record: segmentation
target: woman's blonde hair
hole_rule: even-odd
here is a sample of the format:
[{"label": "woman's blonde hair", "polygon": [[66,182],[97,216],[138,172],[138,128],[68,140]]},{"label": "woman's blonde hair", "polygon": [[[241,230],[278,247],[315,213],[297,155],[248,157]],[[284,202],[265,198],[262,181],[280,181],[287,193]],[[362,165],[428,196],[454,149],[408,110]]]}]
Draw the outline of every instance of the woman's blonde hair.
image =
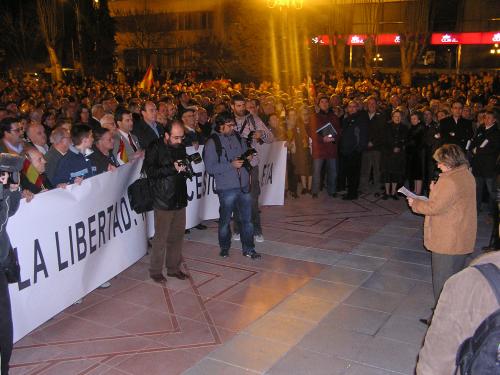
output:
[{"label": "woman's blonde hair", "polygon": [[445,144],[437,149],[433,154],[433,158],[437,163],[441,163],[450,168],[454,168],[458,167],[462,165],[469,165],[468,161],[465,154],[459,146],[454,144]]}]

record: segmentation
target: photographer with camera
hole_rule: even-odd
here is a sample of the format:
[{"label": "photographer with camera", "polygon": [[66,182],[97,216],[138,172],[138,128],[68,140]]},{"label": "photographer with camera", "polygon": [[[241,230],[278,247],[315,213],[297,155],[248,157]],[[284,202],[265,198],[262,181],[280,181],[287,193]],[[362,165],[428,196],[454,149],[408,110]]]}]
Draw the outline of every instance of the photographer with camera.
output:
[{"label": "photographer with camera", "polygon": [[20,274],[17,257],[14,253],[6,230],[9,217],[14,215],[19,207],[20,201],[22,197],[19,188],[19,172],[23,166],[24,158],[4,153],[0,154],[0,268],[0,351],[1,375],[7,375],[9,372],[9,363],[12,351],[13,343],[13,329],[12,316],[8,284],[18,282]]},{"label": "photographer with camera", "polygon": [[[257,144],[270,143],[274,142],[274,137],[272,133],[258,116],[247,111],[247,106],[248,102],[254,102],[250,98],[247,102],[241,94],[232,95],[231,102],[231,106],[234,116],[236,129],[235,130],[246,142],[249,148],[255,148]],[[264,242],[262,230],[258,202],[260,193],[259,168],[259,159],[257,155],[250,161],[252,168],[250,172],[251,177],[250,182],[250,192],[252,200],[251,220],[254,227],[254,236],[256,242]],[[237,208],[234,217],[234,230],[235,234],[234,239],[239,239],[242,222]]]},{"label": "photographer with camera", "polygon": [[255,251],[254,240],[254,227],[251,219],[252,213],[252,197],[250,191],[251,180],[249,169],[255,150],[249,149],[246,143],[235,130],[235,121],[231,112],[221,112],[215,119],[215,131],[206,143],[203,152],[206,171],[215,178],[216,192],[219,198],[220,205],[219,214],[218,234],[221,257],[228,257],[231,244],[231,233],[230,226],[231,216],[237,207],[239,214],[243,255],[255,259],[262,257]]},{"label": "photographer with camera", "polygon": [[190,276],[181,270],[183,240],[186,223],[187,190],[186,179],[190,177],[186,172],[188,169],[186,164],[191,159],[187,159],[186,150],[182,143],[184,138],[184,124],[179,120],[175,120],[171,123],[166,125],[164,137],[154,141],[147,147],[143,167],[148,179],[153,202],[155,227],[155,234],[153,239],[150,260],[150,277],[156,282],[167,282],[162,272],[165,265],[167,269],[167,275],[183,280]]}]

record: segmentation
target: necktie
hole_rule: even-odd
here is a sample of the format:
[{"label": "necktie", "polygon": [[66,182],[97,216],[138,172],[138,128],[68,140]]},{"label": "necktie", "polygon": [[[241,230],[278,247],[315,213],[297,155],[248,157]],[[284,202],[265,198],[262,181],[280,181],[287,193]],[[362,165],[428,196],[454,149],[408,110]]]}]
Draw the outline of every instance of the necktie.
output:
[{"label": "necktie", "polygon": [[137,150],[137,148],[134,143],[130,133],[128,135],[128,139],[131,146],[134,152],[138,151]]}]

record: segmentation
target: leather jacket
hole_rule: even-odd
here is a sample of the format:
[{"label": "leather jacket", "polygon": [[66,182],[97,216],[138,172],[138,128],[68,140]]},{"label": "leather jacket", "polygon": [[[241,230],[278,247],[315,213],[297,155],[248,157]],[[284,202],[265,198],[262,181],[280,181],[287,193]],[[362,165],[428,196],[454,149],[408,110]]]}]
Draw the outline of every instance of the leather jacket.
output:
[{"label": "leather jacket", "polygon": [[2,187],[0,190],[0,264],[4,265],[3,264],[6,258],[11,247],[10,240],[6,230],[8,218],[14,215],[19,207],[21,198],[21,191],[16,191],[12,192],[6,187]]},{"label": "leather jacket", "polygon": [[186,177],[184,173],[178,173],[174,166],[174,161],[185,159],[186,155],[186,151],[184,146],[175,147],[165,144],[164,139],[161,138],[151,143],[147,148],[143,168],[150,183],[151,193],[153,197],[153,205],[154,209],[163,210],[176,210],[181,209],[187,206],[187,194]]}]

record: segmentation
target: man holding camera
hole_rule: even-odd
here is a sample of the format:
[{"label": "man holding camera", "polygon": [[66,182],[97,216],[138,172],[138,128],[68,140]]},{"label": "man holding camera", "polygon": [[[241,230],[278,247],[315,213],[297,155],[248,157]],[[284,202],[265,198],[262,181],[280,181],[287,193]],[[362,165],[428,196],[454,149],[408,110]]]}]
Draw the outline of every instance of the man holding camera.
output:
[{"label": "man holding camera", "polygon": [[228,257],[231,244],[231,233],[230,226],[231,216],[237,207],[241,224],[241,236],[243,255],[255,260],[262,256],[255,251],[254,240],[254,229],[252,221],[252,197],[250,191],[250,172],[252,168],[250,164],[255,151],[248,148],[246,143],[235,130],[235,121],[231,112],[223,112],[215,118],[215,131],[205,145],[204,152],[204,160],[206,171],[215,178],[217,194],[220,201],[218,233],[221,257]]},{"label": "man holding camera", "polygon": [[9,372],[9,363],[12,351],[13,343],[13,328],[10,298],[8,286],[9,283],[14,283],[19,281],[19,270],[6,229],[9,217],[14,215],[18,208],[22,196],[19,190],[19,171],[22,169],[24,158],[3,153],[0,156],[0,259],[0,351],[1,375],[7,375]]},{"label": "man holding camera", "polygon": [[[236,131],[247,143],[248,147],[256,147],[257,143],[261,144],[266,143],[272,143],[274,139],[272,132],[266,126],[259,117],[247,111],[245,98],[239,94],[235,94],[231,99],[231,106],[234,115]],[[257,154],[251,161],[252,168],[250,172],[250,192],[252,200],[251,219],[254,229],[255,242],[264,242],[262,231],[258,202],[260,193],[259,168],[259,159]],[[235,239],[239,239],[242,224],[238,210],[237,208],[234,217],[234,223]]]},{"label": "man holding camera", "polygon": [[150,260],[150,277],[156,282],[166,282],[163,272],[164,264],[167,269],[167,275],[183,280],[190,276],[181,270],[183,240],[186,221],[187,192],[186,179],[186,167],[183,162],[187,157],[185,148],[182,143],[184,138],[184,127],[181,121],[176,120],[166,126],[164,137],[152,142],[147,148],[143,168],[150,183],[155,219],[155,234],[153,239]]}]

